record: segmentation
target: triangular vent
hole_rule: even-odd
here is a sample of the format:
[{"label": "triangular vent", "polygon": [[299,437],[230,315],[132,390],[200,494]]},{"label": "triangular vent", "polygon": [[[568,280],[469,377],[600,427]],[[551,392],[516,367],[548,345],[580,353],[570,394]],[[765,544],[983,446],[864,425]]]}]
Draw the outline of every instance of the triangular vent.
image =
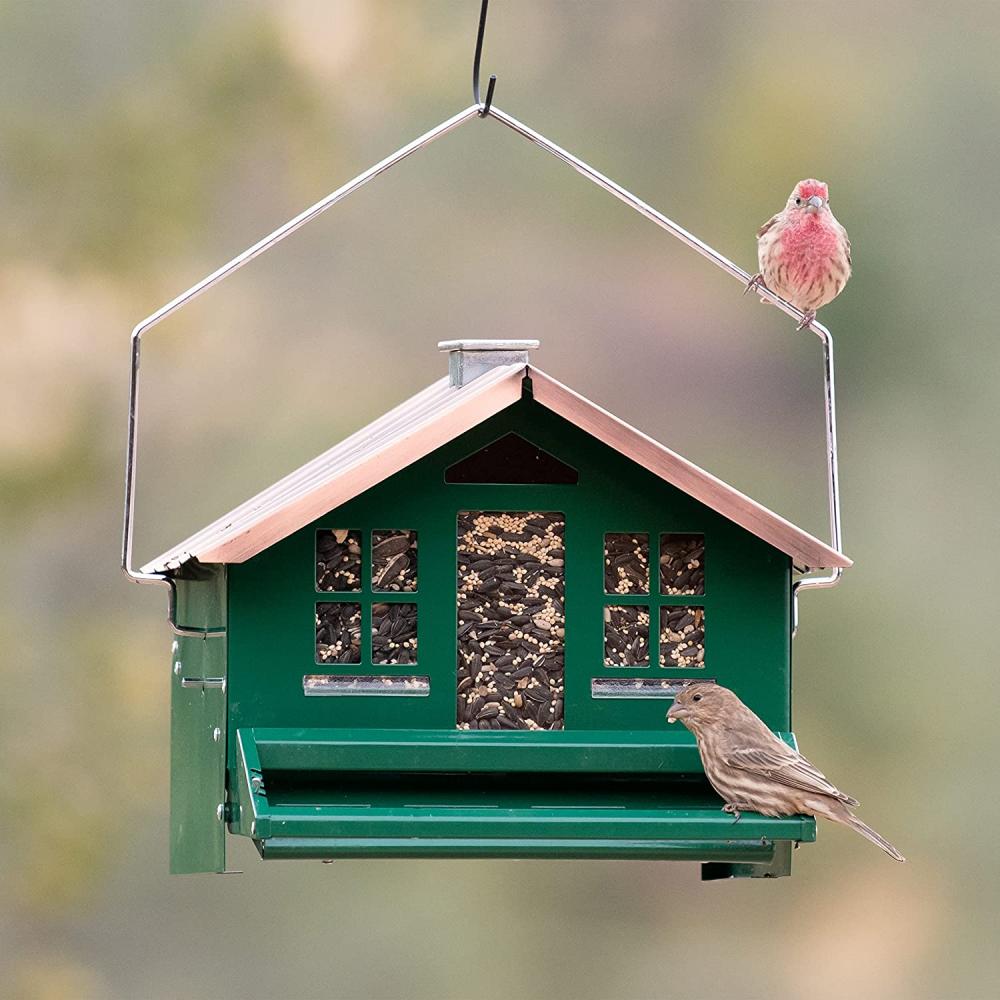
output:
[{"label": "triangular vent", "polygon": [[507,484],[578,484],[578,471],[515,433],[509,433],[448,468],[444,477],[447,483]]}]

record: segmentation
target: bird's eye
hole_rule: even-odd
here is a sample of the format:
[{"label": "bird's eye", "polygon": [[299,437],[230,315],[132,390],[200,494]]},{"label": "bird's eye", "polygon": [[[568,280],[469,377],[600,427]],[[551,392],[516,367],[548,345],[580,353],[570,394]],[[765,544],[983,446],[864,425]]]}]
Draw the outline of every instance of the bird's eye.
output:
[{"label": "bird's eye", "polygon": [[804,200],[800,197],[795,198],[795,202],[797,206],[801,206]]},{"label": "bird's eye", "polygon": [[692,700],[696,702],[701,700],[702,699],[702,695],[701,694],[697,694],[693,696]]}]

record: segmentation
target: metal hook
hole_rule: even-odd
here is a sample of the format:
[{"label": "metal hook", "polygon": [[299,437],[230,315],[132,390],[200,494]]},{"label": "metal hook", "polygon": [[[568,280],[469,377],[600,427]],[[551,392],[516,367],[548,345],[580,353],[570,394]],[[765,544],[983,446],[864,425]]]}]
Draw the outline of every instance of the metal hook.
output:
[{"label": "metal hook", "polygon": [[481,104],[479,83],[480,65],[486,20],[489,0],[482,0],[473,70],[473,87],[474,103],[481,106],[478,113],[481,118],[488,116],[490,112],[496,81],[496,75],[490,75],[485,102]]}]

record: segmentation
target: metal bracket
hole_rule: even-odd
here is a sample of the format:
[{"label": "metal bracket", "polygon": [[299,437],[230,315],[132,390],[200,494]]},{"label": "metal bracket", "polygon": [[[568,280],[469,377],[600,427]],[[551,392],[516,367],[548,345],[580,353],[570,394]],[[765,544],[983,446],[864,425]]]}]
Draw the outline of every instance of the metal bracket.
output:
[{"label": "metal bracket", "polygon": [[195,688],[204,691],[210,689],[220,689],[224,691],[226,686],[226,678],[222,677],[181,677],[181,687],[187,689]]}]

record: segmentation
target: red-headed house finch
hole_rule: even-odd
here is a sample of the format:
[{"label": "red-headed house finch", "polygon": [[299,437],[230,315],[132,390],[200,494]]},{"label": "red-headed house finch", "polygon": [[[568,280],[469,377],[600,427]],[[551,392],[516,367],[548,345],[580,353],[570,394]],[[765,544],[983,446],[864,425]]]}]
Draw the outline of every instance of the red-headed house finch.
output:
[{"label": "red-headed house finch", "polygon": [[694,734],[705,773],[712,786],[725,802],[723,810],[739,818],[741,810],[752,811],[771,817],[805,814],[824,817],[852,828],[874,843],[898,862],[906,860],[896,848],[849,811],[859,803],[840,791],[804,757],[781,741],[730,689],[712,683],[698,682],[686,686],[679,692],[666,717],[668,722],[681,721]]},{"label": "red-headed house finch", "polygon": [[827,183],[807,178],[795,186],[784,209],[761,227],[757,233],[759,272],[749,280],[747,292],[762,284],[805,313],[797,329],[802,329],[814,320],[817,310],[833,300],[843,290],[851,273],[851,246],[846,231],[830,211]]}]

